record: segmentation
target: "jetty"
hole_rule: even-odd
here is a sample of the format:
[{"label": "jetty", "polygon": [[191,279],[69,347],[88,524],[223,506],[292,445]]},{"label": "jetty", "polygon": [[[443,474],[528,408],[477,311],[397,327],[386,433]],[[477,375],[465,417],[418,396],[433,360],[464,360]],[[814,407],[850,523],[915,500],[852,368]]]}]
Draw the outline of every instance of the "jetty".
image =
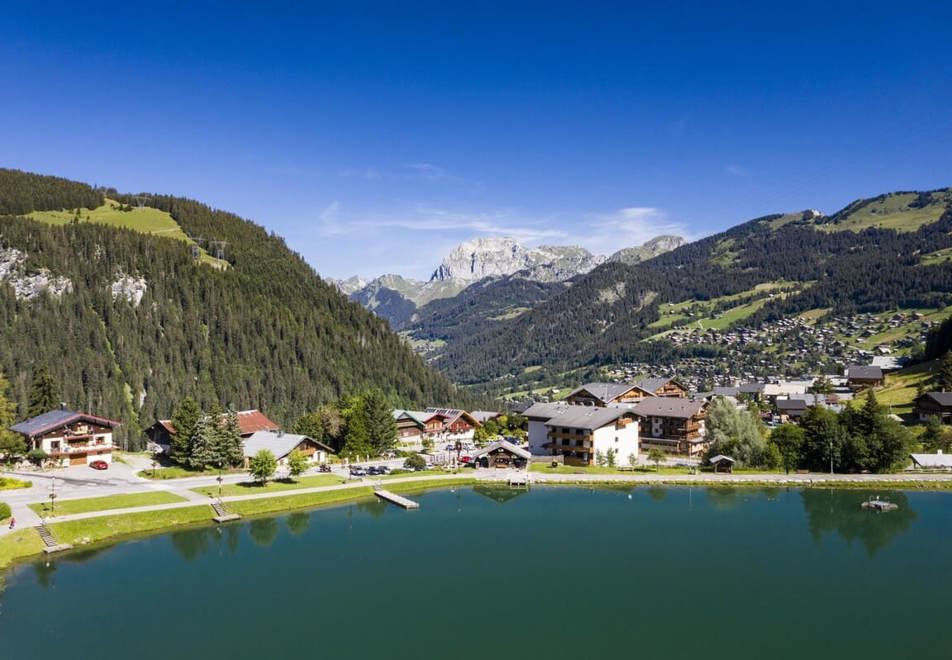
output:
[{"label": "jetty", "polygon": [[41,524],[34,527],[41,539],[43,544],[42,549],[44,553],[49,554],[64,551],[72,548],[72,545],[58,542],[54,537],[52,533],[45,524]]},{"label": "jetty", "polygon": [[240,519],[241,516],[227,510],[224,504],[220,501],[212,501],[212,507],[216,515],[212,519],[218,523],[222,523]]},{"label": "jetty", "polygon": [[374,492],[379,498],[397,505],[405,509],[419,509],[419,503],[386,490],[377,488]]}]

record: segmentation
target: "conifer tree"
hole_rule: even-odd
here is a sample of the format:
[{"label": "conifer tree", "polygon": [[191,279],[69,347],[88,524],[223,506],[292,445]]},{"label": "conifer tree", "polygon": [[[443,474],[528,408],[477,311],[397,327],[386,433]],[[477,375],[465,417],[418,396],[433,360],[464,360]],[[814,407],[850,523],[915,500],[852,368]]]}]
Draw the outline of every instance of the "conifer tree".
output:
[{"label": "conifer tree", "polygon": [[171,422],[176,432],[172,438],[171,445],[171,458],[181,464],[188,464],[189,460],[192,435],[202,413],[196,401],[189,397],[185,397],[172,415]]},{"label": "conifer tree", "polygon": [[948,351],[945,355],[939,362],[938,372],[936,376],[936,386],[939,391],[952,391],[952,351]]},{"label": "conifer tree", "polygon": [[392,413],[392,409],[381,392],[374,388],[364,395],[364,408],[367,420],[368,435],[374,454],[378,455],[396,447],[397,441],[397,427]]},{"label": "conifer tree", "polygon": [[8,430],[15,421],[16,415],[14,403],[8,399],[9,384],[4,374],[0,371],[0,455],[7,459],[19,456],[26,452],[26,443],[20,435]]},{"label": "conifer tree", "polygon": [[243,445],[237,413],[233,409],[229,409],[226,415],[225,423],[219,426],[220,430],[219,437],[220,444],[219,449],[221,459],[224,465],[237,466],[243,462],[244,456]]},{"label": "conifer tree", "polygon": [[48,366],[44,364],[36,370],[31,386],[28,402],[27,418],[33,417],[57,408],[60,403],[60,386],[50,371]]},{"label": "conifer tree", "polygon": [[188,465],[195,469],[203,469],[216,463],[215,440],[215,426],[218,422],[211,419],[209,415],[203,413],[194,427],[189,444]]}]

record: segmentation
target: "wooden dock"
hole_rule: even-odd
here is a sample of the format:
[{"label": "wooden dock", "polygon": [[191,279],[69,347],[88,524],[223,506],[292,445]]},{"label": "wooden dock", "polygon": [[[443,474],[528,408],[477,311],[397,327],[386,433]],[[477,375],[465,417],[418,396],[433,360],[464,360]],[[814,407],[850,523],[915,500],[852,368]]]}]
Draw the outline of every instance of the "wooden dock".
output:
[{"label": "wooden dock", "polygon": [[382,499],[402,507],[405,509],[419,509],[419,503],[408,499],[384,489],[375,489],[375,494]]},{"label": "wooden dock", "polygon": [[213,518],[214,521],[218,523],[222,523],[240,519],[240,515],[228,511],[222,502],[218,501],[212,502],[212,507],[216,514]]},{"label": "wooden dock", "polygon": [[529,478],[528,473],[519,474],[511,475],[508,480],[508,485],[511,487],[529,487]]}]

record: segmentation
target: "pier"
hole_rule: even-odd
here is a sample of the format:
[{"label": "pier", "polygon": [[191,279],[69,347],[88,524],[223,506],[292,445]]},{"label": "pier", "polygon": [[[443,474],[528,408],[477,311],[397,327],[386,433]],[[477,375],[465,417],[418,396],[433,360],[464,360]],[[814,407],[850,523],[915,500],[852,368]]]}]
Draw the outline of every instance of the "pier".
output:
[{"label": "pier", "polygon": [[380,498],[409,510],[419,508],[419,503],[408,499],[384,489],[375,489],[375,494]]}]

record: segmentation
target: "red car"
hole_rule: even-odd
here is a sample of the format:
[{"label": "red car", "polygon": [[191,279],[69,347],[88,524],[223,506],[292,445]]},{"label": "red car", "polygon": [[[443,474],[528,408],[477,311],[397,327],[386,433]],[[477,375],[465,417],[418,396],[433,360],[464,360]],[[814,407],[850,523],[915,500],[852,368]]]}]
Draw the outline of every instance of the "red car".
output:
[{"label": "red car", "polygon": [[95,460],[88,464],[90,468],[97,470],[104,470],[108,469],[109,465],[106,461],[100,460]]}]

